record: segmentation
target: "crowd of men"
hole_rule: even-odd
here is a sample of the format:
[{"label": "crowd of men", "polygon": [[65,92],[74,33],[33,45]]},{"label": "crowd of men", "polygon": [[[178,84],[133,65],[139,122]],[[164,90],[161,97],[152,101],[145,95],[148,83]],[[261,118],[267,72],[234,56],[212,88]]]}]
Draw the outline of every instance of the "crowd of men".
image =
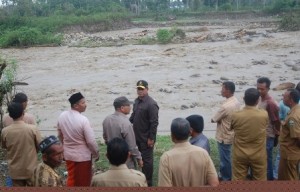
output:
[{"label": "crowd of men", "polygon": [[[10,176],[12,180],[13,186],[28,186],[47,187],[64,186],[62,179],[56,170],[65,161],[68,175],[66,186],[139,187],[153,187],[153,155],[159,121],[159,108],[157,103],[148,93],[149,89],[147,81],[141,80],[136,83],[137,97],[133,103],[123,96],[116,98],[113,103],[115,112],[104,119],[103,124],[103,137],[107,146],[106,156],[110,163],[110,169],[103,173],[93,175],[92,167],[93,163],[99,160],[99,150],[93,129],[87,117],[82,114],[86,109],[85,97],[79,92],[74,94],[69,97],[71,109],[62,112],[58,119],[57,128],[58,136],[49,136],[43,139],[37,127],[33,116],[25,112],[28,99],[24,93],[17,93],[8,107],[8,114],[3,119],[3,128],[1,134],[1,140],[2,148],[6,149]],[[300,83],[293,89],[287,89],[278,105],[269,93],[271,82],[267,77],[262,77],[257,80],[257,87],[247,89],[244,94],[244,108],[234,95],[235,91],[235,83],[228,81],[222,83],[221,95],[226,98],[215,115],[211,118],[211,122],[216,123],[216,137],[220,160],[220,169],[218,174],[210,156],[210,147],[208,138],[202,133],[204,128],[203,116],[196,114],[184,118],[175,118],[170,124],[171,139],[174,145],[169,151],[164,152],[160,158],[158,176],[158,186],[171,187],[219,186],[219,181],[242,180],[299,180],[300,152],[300,107],[299,103],[300,95]],[[279,149],[274,166],[272,156],[275,145]],[[42,162],[38,163],[38,151],[42,152]],[[131,114],[131,103],[133,106]]]}]

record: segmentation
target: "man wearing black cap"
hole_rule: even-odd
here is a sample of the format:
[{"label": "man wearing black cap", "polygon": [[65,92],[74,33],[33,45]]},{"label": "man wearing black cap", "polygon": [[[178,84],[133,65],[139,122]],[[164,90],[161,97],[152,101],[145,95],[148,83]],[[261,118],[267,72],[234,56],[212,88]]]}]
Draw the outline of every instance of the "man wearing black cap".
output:
[{"label": "man wearing black cap", "polygon": [[[13,102],[22,104],[24,111],[26,110],[28,102],[28,98],[26,94],[21,92],[15,95],[12,101]],[[35,117],[31,114],[25,112],[24,114],[23,121],[28,124],[32,124],[34,125],[36,124],[36,120]],[[3,118],[3,127],[6,127],[12,124],[13,123],[13,119],[8,115],[10,114],[5,114]]]},{"label": "man wearing black cap", "polygon": [[38,187],[62,187],[63,185],[61,178],[57,172],[56,173],[55,168],[59,167],[61,164],[63,160],[63,147],[58,139],[54,136],[50,136],[46,138],[39,144],[40,149],[42,153],[42,158],[43,162],[40,163],[35,170],[33,176],[33,186]]},{"label": "man wearing black cap", "polygon": [[126,165],[131,169],[135,169],[135,161],[137,160],[140,167],[144,166],[143,165],[141,154],[136,144],[136,141],[132,125],[126,115],[128,115],[129,114],[131,110],[131,106],[129,106],[133,103],[129,101],[126,97],[122,96],[115,99],[113,104],[115,109],[115,113],[108,116],[104,119],[103,124],[103,137],[106,143],[112,139],[117,137],[120,138],[124,139],[127,143],[131,154],[131,158],[128,158]]},{"label": "man wearing black cap", "polygon": [[202,116],[198,115],[191,115],[187,117],[186,120],[188,120],[190,124],[191,139],[189,140],[192,145],[195,145],[200,147],[204,149],[210,154],[210,147],[208,138],[202,133],[204,125],[204,121]]},{"label": "man wearing black cap", "polygon": [[64,159],[65,157],[68,173],[67,186],[90,186],[92,175],[92,158],[99,159],[99,152],[97,142],[96,143],[94,132],[87,118],[80,113],[84,112],[86,109],[86,104],[85,99],[82,94],[79,92],[72,95],[69,99],[71,105],[71,109],[62,113],[59,117],[58,122],[58,134],[59,138],[63,145],[64,149]]},{"label": "man wearing black cap", "polygon": [[142,154],[142,157],[144,164],[142,171],[146,175],[148,186],[152,186],[153,164],[153,149],[155,143],[158,124],[158,114],[159,108],[156,101],[153,100],[148,94],[148,84],[145,80],[141,80],[137,82],[137,91],[138,97],[135,101],[133,107],[133,113],[131,114],[130,121],[133,125],[134,130],[136,138],[136,143],[139,149]]},{"label": "man wearing black cap", "polygon": [[31,186],[31,178],[34,170],[38,163],[38,159],[37,155],[39,148],[38,144],[39,144],[41,140],[41,136],[39,131],[35,125],[26,124],[23,120],[24,114],[24,109],[22,105],[23,104],[11,102],[8,107],[9,116],[14,120],[12,124],[6,127],[2,130],[1,135],[2,148],[7,149],[7,157],[9,170],[9,174],[13,182],[13,186]]}]

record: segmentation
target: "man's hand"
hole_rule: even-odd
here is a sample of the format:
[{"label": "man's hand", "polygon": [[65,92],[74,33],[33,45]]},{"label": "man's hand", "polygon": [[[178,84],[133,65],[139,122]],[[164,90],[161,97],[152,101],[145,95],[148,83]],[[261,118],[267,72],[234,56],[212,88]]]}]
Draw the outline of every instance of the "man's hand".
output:
[{"label": "man's hand", "polygon": [[141,159],[137,159],[138,164],[141,169],[143,166],[143,160]]},{"label": "man's hand", "polygon": [[147,143],[148,147],[153,148],[154,146],[154,140],[152,140],[148,138]]}]

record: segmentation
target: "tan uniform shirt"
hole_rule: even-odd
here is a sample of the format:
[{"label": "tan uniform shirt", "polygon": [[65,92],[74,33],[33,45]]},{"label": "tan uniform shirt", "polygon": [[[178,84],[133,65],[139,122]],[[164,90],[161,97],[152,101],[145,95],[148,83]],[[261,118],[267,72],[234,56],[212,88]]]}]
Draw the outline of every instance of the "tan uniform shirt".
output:
[{"label": "tan uniform shirt", "polygon": [[283,124],[280,136],[280,146],[281,158],[283,158],[289,160],[300,160],[300,149],[296,142],[296,138],[300,139],[300,105],[298,104],[290,110],[286,119],[284,123]]},{"label": "tan uniform shirt", "polygon": [[212,178],[217,178],[217,173],[215,169],[214,165],[207,151],[197,146],[191,145],[187,140],[186,142],[180,143],[175,144],[174,148],[166,152],[162,155],[160,159],[158,181],[158,186],[167,187],[195,187],[207,185],[209,180]]},{"label": "tan uniform shirt", "polygon": [[233,97],[228,98],[222,105],[221,107],[212,119],[215,122],[217,122],[216,136],[216,140],[221,143],[224,142],[224,144],[232,144],[234,135],[234,131],[230,129],[231,121],[231,114],[236,111],[240,109],[240,103],[235,96],[231,96]]},{"label": "tan uniform shirt", "polygon": [[243,156],[251,158],[262,158],[262,154],[266,156],[266,127],[268,123],[268,115],[266,111],[262,109],[259,109],[255,107],[245,106],[243,110],[236,112],[232,115],[232,122],[231,127],[235,132],[234,140],[233,145],[233,154],[239,156]]},{"label": "tan uniform shirt", "polygon": [[33,186],[36,187],[62,187],[62,180],[61,178],[56,171],[46,164],[42,162],[42,163],[39,164],[35,170],[33,176]]},{"label": "tan uniform shirt", "polygon": [[31,179],[33,172],[36,167],[38,163],[37,153],[38,151],[38,145],[41,141],[41,136],[39,131],[35,125],[31,125],[27,124],[23,121],[14,121],[10,126],[6,127],[2,130],[1,139],[3,148],[7,149],[7,157],[9,170],[9,174],[12,179]]},{"label": "tan uniform shirt", "polygon": [[[34,116],[32,114],[26,113],[25,112],[23,119],[24,122],[28,124],[36,125],[36,121]],[[13,119],[7,114],[5,114],[3,118],[3,127],[6,127],[12,124],[13,123]]]},{"label": "tan uniform shirt", "polygon": [[91,186],[98,187],[96,186],[103,187],[147,187],[147,183],[145,175],[139,171],[134,170],[132,169],[128,169],[128,168],[125,164],[121,164],[123,165],[115,166],[111,165],[110,169],[107,171],[103,173],[93,176],[92,182]]}]

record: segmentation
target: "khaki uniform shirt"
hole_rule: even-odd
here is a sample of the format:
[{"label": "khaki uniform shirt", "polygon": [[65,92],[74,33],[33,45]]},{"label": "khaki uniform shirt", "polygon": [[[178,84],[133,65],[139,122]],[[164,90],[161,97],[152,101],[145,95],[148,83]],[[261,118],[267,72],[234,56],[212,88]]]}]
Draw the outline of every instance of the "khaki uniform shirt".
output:
[{"label": "khaki uniform shirt", "polygon": [[212,178],[217,178],[217,173],[215,169],[214,165],[207,151],[197,146],[191,145],[188,141],[181,143],[176,143],[174,147],[170,150],[166,152],[162,155],[160,159],[158,181],[158,186],[165,187],[195,187],[207,185],[209,180]]},{"label": "khaki uniform shirt", "polygon": [[62,187],[62,180],[60,176],[58,175],[56,171],[46,164],[42,162],[42,163],[39,164],[35,170],[33,176],[33,186],[36,187]]},{"label": "khaki uniform shirt", "polygon": [[[36,121],[34,116],[32,114],[26,113],[25,112],[23,119],[24,122],[28,124],[36,125]],[[13,123],[13,119],[7,114],[5,114],[3,118],[3,127],[6,127],[12,124]]]},{"label": "khaki uniform shirt", "polygon": [[228,98],[222,105],[221,107],[212,119],[215,122],[217,122],[216,136],[216,140],[220,143],[224,142],[224,144],[232,144],[234,135],[234,131],[232,130],[230,130],[231,120],[231,114],[236,111],[240,109],[240,103],[235,96],[231,96],[233,97]]},{"label": "khaki uniform shirt", "polygon": [[3,148],[7,149],[7,157],[9,170],[9,174],[12,179],[31,179],[33,172],[36,167],[38,163],[38,159],[37,155],[38,149],[38,145],[41,141],[41,136],[39,131],[35,125],[31,125],[27,124],[23,121],[14,121],[10,126],[6,127],[2,130],[1,139]]},{"label": "khaki uniform shirt", "polygon": [[266,110],[268,114],[269,120],[267,127],[267,137],[275,137],[275,133],[274,131],[275,127],[273,122],[276,121],[280,121],[279,116],[279,108],[277,103],[273,98],[268,95],[264,100],[260,99],[262,98],[260,97],[258,105],[257,104],[258,108],[260,108]]},{"label": "khaki uniform shirt", "polygon": [[[112,139],[116,137],[124,139],[127,143],[129,147],[132,157],[138,159],[142,159],[141,154],[137,147],[136,142],[135,136],[132,125],[126,115],[120,112],[115,111],[115,113],[106,117],[103,122],[103,137],[106,143]],[[127,164],[128,168],[132,168],[131,169],[135,168],[132,158],[129,158],[126,164]]]},{"label": "khaki uniform shirt", "polygon": [[233,129],[235,133],[233,145],[233,156],[251,160],[258,159],[266,160],[266,129],[268,122],[268,115],[266,111],[258,108],[249,106],[245,106],[243,110],[233,113],[232,118],[231,129]]},{"label": "khaki uniform shirt", "polygon": [[122,165],[116,166],[111,165],[110,169],[107,171],[103,173],[93,176],[92,182],[91,186],[98,187],[96,186],[103,187],[147,187],[147,183],[145,175],[139,171],[131,169],[127,169],[129,168],[124,164],[120,164]]},{"label": "khaki uniform shirt", "polygon": [[296,139],[300,139],[300,105],[298,104],[291,109],[284,123],[283,124],[280,136],[280,146],[281,158],[283,158],[289,160],[300,160],[300,148],[297,144]]}]

